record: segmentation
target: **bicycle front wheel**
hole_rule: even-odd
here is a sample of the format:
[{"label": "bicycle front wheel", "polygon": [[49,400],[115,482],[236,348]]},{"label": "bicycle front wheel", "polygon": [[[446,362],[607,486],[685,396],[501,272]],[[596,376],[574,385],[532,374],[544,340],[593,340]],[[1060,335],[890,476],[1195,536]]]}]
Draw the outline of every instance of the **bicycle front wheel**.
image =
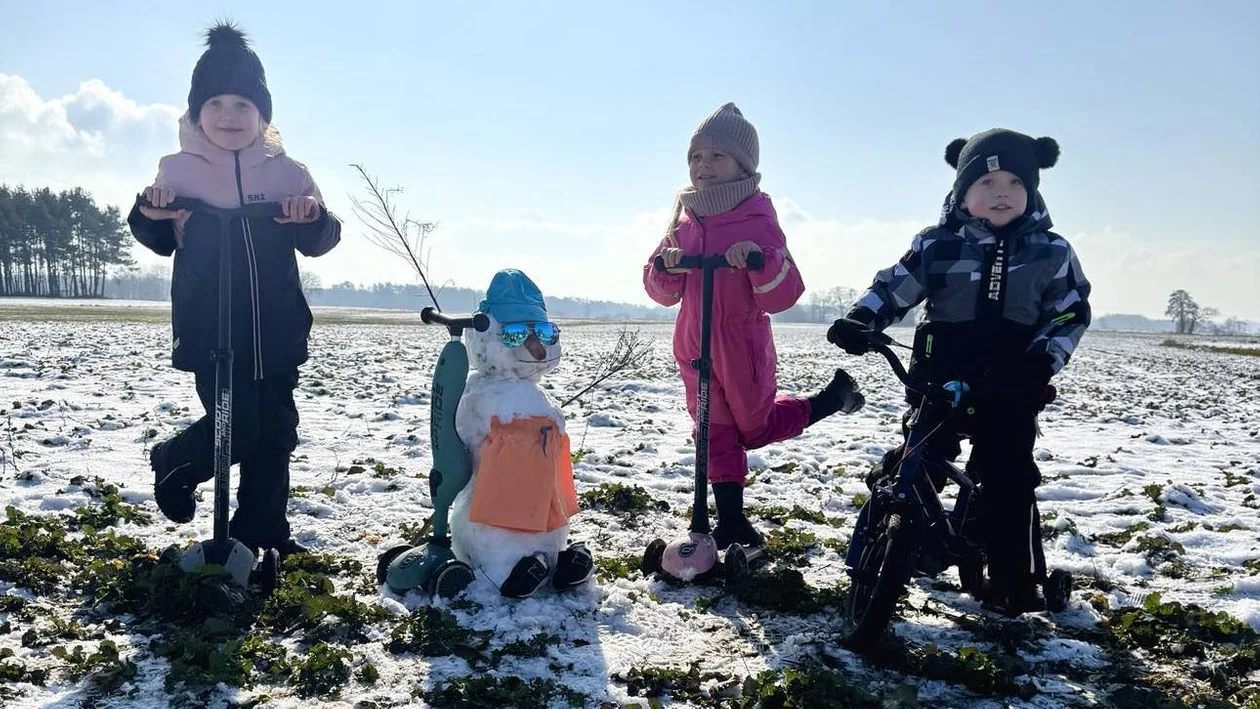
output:
[{"label": "bicycle front wheel", "polygon": [[901,512],[892,512],[871,523],[871,539],[862,551],[858,562],[851,572],[852,581],[845,604],[845,617],[840,640],[847,646],[859,652],[869,649],[882,637],[893,615],[897,601],[904,591],[913,569],[916,540],[912,521]]}]

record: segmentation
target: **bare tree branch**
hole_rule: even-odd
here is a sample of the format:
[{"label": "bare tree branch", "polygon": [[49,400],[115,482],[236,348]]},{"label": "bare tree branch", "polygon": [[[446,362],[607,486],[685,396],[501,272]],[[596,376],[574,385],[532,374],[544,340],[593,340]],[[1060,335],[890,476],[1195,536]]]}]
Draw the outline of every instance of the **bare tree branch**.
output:
[{"label": "bare tree branch", "polygon": [[600,355],[591,383],[561,403],[562,408],[576,401],[608,379],[617,374],[628,370],[632,371],[642,365],[652,348],[653,340],[641,338],[639,331],[623,328],[618,334],[618,339],[612,348]]},{"label": "bare tree branch", "polygon": [[374,177],[369,175],[362,165],[352,164],[366,184],[369,197],[364,200],[351,196],[353,211],[368,229],[367,237],[372,243],[410,263],[418,274],[435,307],[441,309],[429,280],[428,271],[428,260],[429,252],[425,249],[427,237],[437,229],[437,223],[416,221],[408,215],[399,216],[391,195],[403,192],[400,188],[382,188]]}]

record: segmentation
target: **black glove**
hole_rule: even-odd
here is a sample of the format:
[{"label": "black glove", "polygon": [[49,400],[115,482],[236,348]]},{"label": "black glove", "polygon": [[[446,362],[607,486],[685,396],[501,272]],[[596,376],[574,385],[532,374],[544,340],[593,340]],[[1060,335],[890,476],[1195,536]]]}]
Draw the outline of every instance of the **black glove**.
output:
[{"label": "black glove", "polygon": [[856,320],[846,318],[836,320],[827,332],[827,338],[829,342],[843,349],[850,354],[857,355],[862,355],[870,351],[870,338],[871,328],[866,324]]},{"label": "black glove", "polygon": [[1000,388],[1007,390],[1019,396],[1027,396],[1032,403],[1039,403],[1053,374],[1052,361],[1049,355],[1027,355],[1016,360],[1006,367],[1000,379]]}]

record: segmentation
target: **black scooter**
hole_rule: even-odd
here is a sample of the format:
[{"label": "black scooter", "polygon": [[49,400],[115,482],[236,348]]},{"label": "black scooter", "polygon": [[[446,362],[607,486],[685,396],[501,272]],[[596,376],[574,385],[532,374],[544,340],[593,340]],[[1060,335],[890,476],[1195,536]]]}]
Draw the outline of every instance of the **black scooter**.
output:
[{"label": "black scooter", "polygon": [[278,550],[274,548],[264,550],[260,559],[256,558],[253,550],[229,536],[229,505],[233,387],[232,380],[233,352],[231,340],[231,248],[230,227],[233,219],[268,218],[284,217],[282,205],[273,202],[249,204],[238,208],[222,209],[193,198],[177,197],[162,209],[205,213],[218,219],[220,226],[218,289],[218,340],[216,349],[212,352],[215,368],[213,538],[196,543],[181,554],[178,566],[188,573],[208,565],[219,565],[241,587],[256,586],[265,597],[278,587],[280,578],[280,562]]}]

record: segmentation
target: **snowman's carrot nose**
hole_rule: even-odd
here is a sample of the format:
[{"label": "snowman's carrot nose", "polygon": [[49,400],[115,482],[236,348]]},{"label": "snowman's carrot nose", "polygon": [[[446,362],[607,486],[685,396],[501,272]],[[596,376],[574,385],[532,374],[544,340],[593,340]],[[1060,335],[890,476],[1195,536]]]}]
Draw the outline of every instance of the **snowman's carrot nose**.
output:
[{"label": "snowman's carrot nose", "polygon": [[541,343],[535,334],[531,333],[525,343],[525,348],[536,360],[541,361],[547,358],[547,350]]}]

